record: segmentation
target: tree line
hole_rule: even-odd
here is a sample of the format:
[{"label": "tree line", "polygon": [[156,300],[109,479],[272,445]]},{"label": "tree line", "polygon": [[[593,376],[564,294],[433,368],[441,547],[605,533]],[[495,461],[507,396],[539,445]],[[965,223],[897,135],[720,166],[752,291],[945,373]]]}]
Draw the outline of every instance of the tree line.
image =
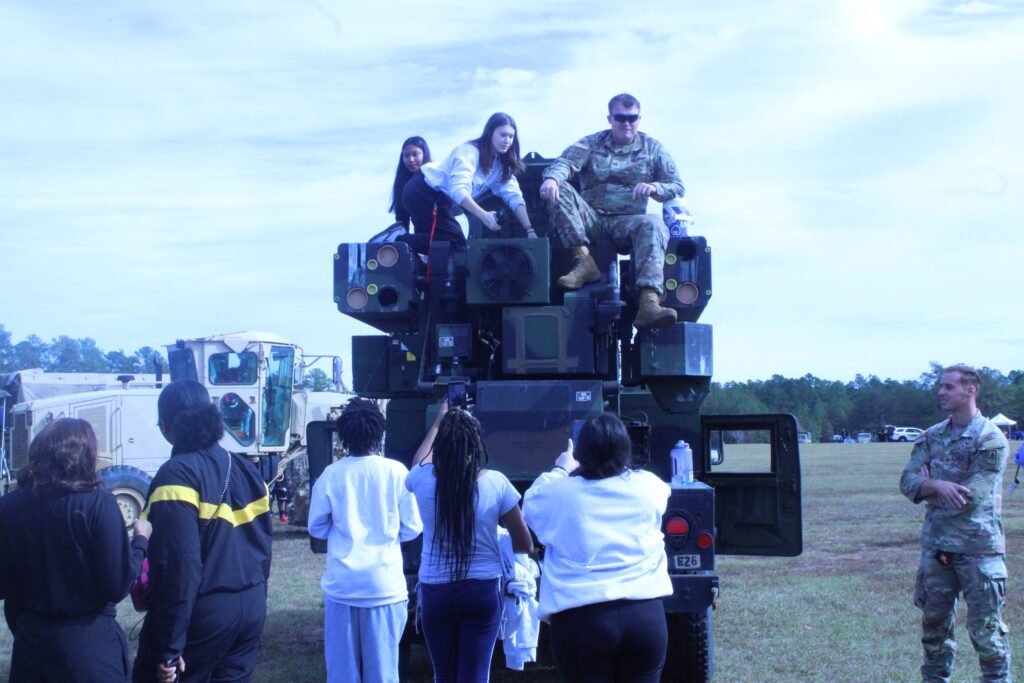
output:
[{"label": "tree line", "polygon": [[[937,404],[937,386],[943,367],[935,362],[918,379],[902,381],[859,375],[849,382],[822,379],[809,374],[797,379],[774,375],[769,379],[738,382],[713,383],[703,411],[709,414],[791,413],[796,416],[802,430],[810,432],[817,439],[827,439],[834,433],[851,433],[863,430],[877,432],[886,425],[926,427],[944,418]],[[167,370],[166,358],[159,350],[145,345],[132,353],[122,350],[104,351],[90,338],[57,337],[48,342],[33,334],[14,344],[10,332],[0,323],[0,373],[35,368],[56,372],[154,373],[156,360]],[[1024,370],[1013,370],[1008,374],[986,367],[978,370],[983,382],[978,403],[985,415],[1001,413],[1024,423]],[[317,368],[306,375],[306,389],[327,390],[332,387],[329,377]]]},{"label": "tree line", "polygon": [[[810,432],[816,440],[829,439],[832,434],[862,431],[878,432],[886,425],[926,428],[947,416],[938,407],[937,392],[943,366],[932,361],[928,370],[916,380],[901,381],[858,374],[852,381],[845,382],[822,379],[809,374],[797,379],[774,375],[770,379],[739,382],[714,383],[702,409],[708,414],[791,413],[796,417],[802,430]],[[990,417],[1002,413],[1021,423],[1024,419],[1024,370],[1014,370],[1006,375],[994,368],[978,368],[982,383],[978,403],[982,413]]]}]

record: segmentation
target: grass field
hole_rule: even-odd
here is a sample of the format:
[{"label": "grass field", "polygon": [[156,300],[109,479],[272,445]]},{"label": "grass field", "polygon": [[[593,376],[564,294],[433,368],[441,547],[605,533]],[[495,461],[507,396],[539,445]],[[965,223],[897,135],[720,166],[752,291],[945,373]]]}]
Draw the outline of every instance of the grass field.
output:
[{"label": "grass field", "polygon": [[[777,559],[720,557],[721,595],[715,616],[716,680],[726,682],[871,682],[920,680],[919,610],[912,603],[912,590],[919,554],[918,536],[924,507],[911,505],[898,493],[898,478],[911,449],[909,444],[812,444],[801,447],[805,552],[798,558]],[[305,535],[282,527],[276,539],[270,590],[270,608],[256,681],[318,681],[324,678],[322,651],[322,598],[318,583],[325,559],[309,553]],[[1023,489],[1004,499],[1004,522],[1007,534],[1008,598],[1004,617],[1010,627],[1016,680],[1024,680],[1024,513]],[[963,625],[965,610],[961,605],[957,634],[961,655],[953,681],[977,680],[978,665]],[[507,672],[497,677],[507,681],[557,681],[552,670],[529,670],[525,673]],[[0,627],[0,681],[7,676],[12,637]],[[417,680],[431,680],[423,651],[417,647],[413,654]],[[127,632],[140,620],[127,601],[120,606],[120,619]],[[1009,466],[1004,483],[1011,483],[1015,466]]]}]

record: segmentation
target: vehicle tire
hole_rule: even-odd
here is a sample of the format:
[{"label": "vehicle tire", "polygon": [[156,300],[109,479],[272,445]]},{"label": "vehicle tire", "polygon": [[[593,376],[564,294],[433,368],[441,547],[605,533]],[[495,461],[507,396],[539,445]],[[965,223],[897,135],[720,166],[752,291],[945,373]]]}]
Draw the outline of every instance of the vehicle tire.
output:
[{"label": "vehicle tire", "polygon": [[307,455],[304,453],[290,462],[285,467],[285,479],[291,498],[288,507],[289,524],[295,526],[306,526],[308,521],[309,505],[311,494],[311,488]]},{"label": "vehicle tire", "polygon": [[131,528],[132,524],[139,516],[144,509],[151,481],[151,477],[141,470],[132,466],[118,465],[99,470],[98,475],[104,487],[114,495],[125,521],[126,527]]},{"label": "vehicle tire", "polygon": [[900,442],[905,442],[909,439],[906,438],[908,437],[902,436],[897,440]]},{"label": "vehicle tire", "polygon": [[665,665],[661,681],[666,682],[693,683],[708,683],[712,680],[714,666],[713,627],[712,609],[709,605],[705,612],[693,613],[671,613],[666,615],[669,636]]}]

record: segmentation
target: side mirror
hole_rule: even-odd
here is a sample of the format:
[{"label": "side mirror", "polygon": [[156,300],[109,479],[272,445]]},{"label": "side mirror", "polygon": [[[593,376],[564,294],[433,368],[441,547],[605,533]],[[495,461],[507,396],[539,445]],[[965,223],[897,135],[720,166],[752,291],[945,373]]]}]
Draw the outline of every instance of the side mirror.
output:
[{"label": "side mirror", "polygon": [[721,465],[724,461],[724,445],[723,432],[719,431],[712,431],[710,441],[710,449],[709,456],[711,465],[716,466]]},{"label": "side mirror", "polygon": [[342,386],[342,362],[340,357],[334,356],[332,364],[332,380],[336,389],[340,389]]},{"label": "side mirror", "polygon": [[303,387],[305,380],[305,367],[301,361],[297,361],[294,366],[293,377],[293,387]]}]

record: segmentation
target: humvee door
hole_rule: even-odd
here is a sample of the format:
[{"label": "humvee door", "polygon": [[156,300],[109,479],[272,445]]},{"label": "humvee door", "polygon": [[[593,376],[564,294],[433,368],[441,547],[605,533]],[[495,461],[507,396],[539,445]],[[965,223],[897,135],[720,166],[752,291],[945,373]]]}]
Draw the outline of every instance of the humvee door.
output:
[{"label": "humvee door", "polygon": [[770,556],[798,556],[802,551],[802,526],[799,458],[796,419],[787,414],[732,416],[701,416],[701,429],[704,481],[715,488],[716,550],[719,554]]}]

